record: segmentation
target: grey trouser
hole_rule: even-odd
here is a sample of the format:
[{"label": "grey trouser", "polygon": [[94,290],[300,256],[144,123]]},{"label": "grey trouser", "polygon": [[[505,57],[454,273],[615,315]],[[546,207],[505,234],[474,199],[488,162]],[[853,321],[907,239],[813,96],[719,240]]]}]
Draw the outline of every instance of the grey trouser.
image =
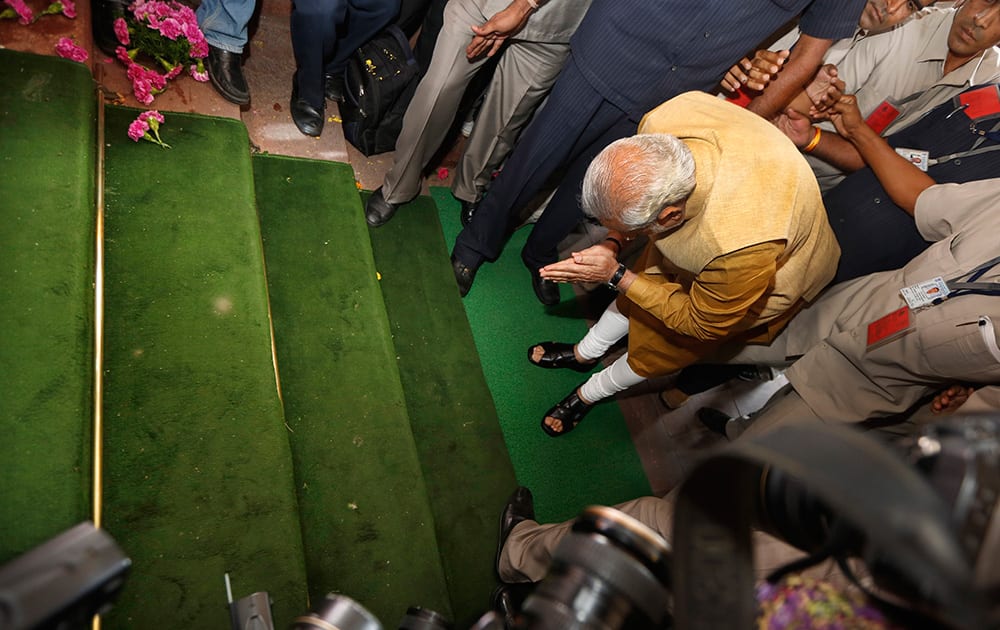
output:
[{"label": "grey trouser", "polygon": [[[474,61],[466,59],[465,50],[472,38],[471,25],[480,25],[488,19],[470,0],[453,0],[446,5],[443,26],[437,40],[430,66],[418,86],[404,116],[402,129],[397,139],[393,165],[384,180],[382,192],[385,199],[394,204],[407,202],[420,194],[422,172],[450,129],[467,86],[486,60],[485,56]],[[512,148],[520,132],[548,93],[569,53],[568,43],[531,42],[513,39],[499,52],[502,56],[486,94],[472,133],[457,166],[453,187],[455,197],[475,203],[488,186],[493,171],[500,166]]]}]

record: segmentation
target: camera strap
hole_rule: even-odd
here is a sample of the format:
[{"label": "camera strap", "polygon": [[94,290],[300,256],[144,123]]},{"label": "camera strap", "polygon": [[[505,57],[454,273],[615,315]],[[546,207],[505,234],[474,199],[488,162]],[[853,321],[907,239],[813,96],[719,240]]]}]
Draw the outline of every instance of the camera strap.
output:
[{"label": "camera strap", "polygon": [[764,474],[779,471],[788,476],[826,508],[825,513],[843,521],[862,537],[866,560],[876,559],[902,576],[919,591],[912,605],[960,627],[980,627],[984,608],[973,585],[972,571],[954,532],[947,505],[919,473],[881,443],[855,429],[841,426],[811,423],[807,425],[789,425],[730,444],[698,464],[680,489],[674,524],[674,554],[675,618],[678,629],[752,628],[755,616],[750,528],[754,524],[766,529],[771,516],[764,512]]},{"label": "camera strap", "polygon": [[949,298],[964,294],[1000,295],[1000,283],[994,282],[978,282],[981,277],[1000,263],[1000,257],[996,257],[981,264],[971,271],[946,281],[949,292]]}]

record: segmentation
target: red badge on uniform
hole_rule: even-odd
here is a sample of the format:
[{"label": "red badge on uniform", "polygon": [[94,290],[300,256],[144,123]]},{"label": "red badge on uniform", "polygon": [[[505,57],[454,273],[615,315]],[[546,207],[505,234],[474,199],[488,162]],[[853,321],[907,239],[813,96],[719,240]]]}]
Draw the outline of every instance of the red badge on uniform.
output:
[{"label": "red badge on uniform", "polygon": [[961,94],[958,98],[960,103],[965,106],[964,112],[970,119],[975,120],[1000,113],[1000,92],[996,84],[987,86]]},{"label": "red badge on uniform", "polygon": [[897,118],[900,112],[896,107],[887,100],[884,100],[868,117],[865,122],[870,127],[879,135]]},{"label": "red badge on uniform", "polygon": [[870,323],[867,330],[867,345],[870,350],[873,347],[892,340],[899,336],[910,328],[911,320],[909,306],[905,306],[881,318]]}]

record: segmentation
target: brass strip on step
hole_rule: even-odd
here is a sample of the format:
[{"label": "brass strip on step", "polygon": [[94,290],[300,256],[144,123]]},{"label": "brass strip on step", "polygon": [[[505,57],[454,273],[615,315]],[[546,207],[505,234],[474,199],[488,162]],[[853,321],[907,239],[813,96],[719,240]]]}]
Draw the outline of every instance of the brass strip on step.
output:
[{"label": "brass strip on step", "polygon": [[[104,174],[105,152],[105,120],[104,97],[102,83],[103,75],[102,68],[98,67],[96,71],[97,124],[96,137],[97,149],[96,153],[95,234],[94,325],[93,405],[93,471],[92,508],[94,525],[98,528],[102,527],[103,427],[103,354],[104,308],[103,292],[104,284]],[[100,630],[102,620],[98,614],[92,618],[92,630]]]},{"label": "brass strip on step", "polygon": [[102,411],[103,401],[103,354],[104,308],[103,294],[104,278],[104,207],[105,115],[103,94],[98,86],[97,95],[97,138],[96,183],[95,254],[94,307],[94,317],[93,428],[93,520],[96,527],[102,527],[103,415]]}]

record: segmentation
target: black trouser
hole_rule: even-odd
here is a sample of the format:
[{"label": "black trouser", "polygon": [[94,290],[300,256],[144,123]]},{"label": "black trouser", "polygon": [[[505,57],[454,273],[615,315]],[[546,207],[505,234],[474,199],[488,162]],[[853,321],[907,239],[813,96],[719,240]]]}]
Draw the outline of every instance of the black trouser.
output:
[{"label": "black trouser", "polygon": [[566,176],[560,188],[535,225],[522,252],[522,258],[527,266],[534,269],[556,261],[558,243],[568,235],[583,216],[577,199],[582,178],[588,164],[597,153],[613,141],[634,134],[638,124],[593,89],[576,67],[571,54],[546,103],[536,114],[521,136],[500,174],[490,187],[490,192],[480,204],[471,222],[457,237],[454,249],[455,257],[471,268],[478,268],[483,261],[497,259],[520,212],[556,173],[565,171]]},{"label": "black trouser", "polygon": [[342,72],[350,55],[395,18],[398,12],[399,0],[294,0],[291,18],[291,36],[297,67],[295,79],[299,97],[321,112],[324,104],[324,75]]}]

